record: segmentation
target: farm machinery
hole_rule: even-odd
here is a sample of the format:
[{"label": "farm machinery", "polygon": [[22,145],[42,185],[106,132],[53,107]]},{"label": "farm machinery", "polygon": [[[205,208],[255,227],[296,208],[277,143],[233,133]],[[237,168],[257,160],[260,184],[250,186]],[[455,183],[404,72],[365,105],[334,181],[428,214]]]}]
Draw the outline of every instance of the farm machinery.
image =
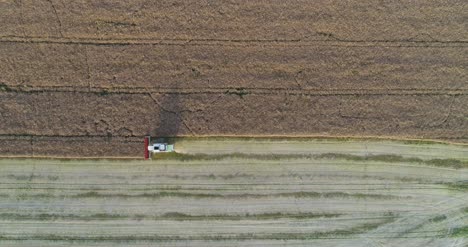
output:
[{"label": "farm machinery", "polygon": [[149,136],[145,136],[144,143],[145,147],[145,151],[144,154],[145,159],[149,159],[151,154],[157,153],[161,153],[174,152],[174,146],[173,144],[169,144],[163,140],[156,140],[156,142],[151,143],[151,137]]}]

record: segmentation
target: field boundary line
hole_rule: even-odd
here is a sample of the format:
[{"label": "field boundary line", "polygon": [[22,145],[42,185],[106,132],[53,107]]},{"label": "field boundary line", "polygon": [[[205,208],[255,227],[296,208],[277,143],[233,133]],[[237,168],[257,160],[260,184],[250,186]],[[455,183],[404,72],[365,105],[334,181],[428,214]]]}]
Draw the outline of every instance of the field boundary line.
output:
[{"label": "field boundary line", "polygon": [[[361,135],[357,136],[353,135],[321,135],[317,134],[303,135],[281,135],[277,134],[253,135],[241,135],[217,134],[215,135],[189,135],[163,136],[167,138],[184,139],[212,139],[223,138],[235,140],[238,139],[247,139],[272,141],[268,139],[289,140],[294,139],[298,140],[311,139],[318,141],[335,140],[345,142],[353,141],[358,142],[370,141],[383,142],[387,141],[404,143],[405,142],[413,142],[417,144],[426,144],[430,145],[436,144],[453,145],[465,147],[468,147],[468,143],[462,142],[451,141],[447,139],[452,139],[468,140],[468,137],[457,137],[419,138],[408,136],[383,136]],[[94,138],[97,140],[113,142],[111,141],[123,141],[128,142],[130,139],[137,143],[136,138],[142,138],[146,136],[146,134],[142,135],[124,136],[112,136],[109,141],[106,135],[52,135],[30,134],[4,134],[0,133],[0,140],[18,140],[23,139],[30,142],[30,138],[39,138],[34,141],[38,141],[42,138],[46,139],[49,138],[65,139],[74,138],[80,138],[84,141],[89,138]]]}]

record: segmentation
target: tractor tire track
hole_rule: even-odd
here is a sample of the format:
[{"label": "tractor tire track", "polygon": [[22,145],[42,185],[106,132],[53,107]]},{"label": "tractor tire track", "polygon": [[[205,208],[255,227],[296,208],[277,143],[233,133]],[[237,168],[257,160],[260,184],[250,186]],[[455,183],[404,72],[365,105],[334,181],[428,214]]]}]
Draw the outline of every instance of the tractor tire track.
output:
[{"label": "tractor tire track", "polygon": [[53,92],[87,93],[107,95],[108,94],[139,94],[143,95],[160,94],[175,94],[180,95],[203,94],[249,95],[278,95],[276,94],[293,95],[338,96],[373,95],[463,95],[468,95],[468,89],[461,88],[453,89],[417,88],[390,88],[381,89],[377,88],[373,89],[318,89],[276,88],[260,88],[256,87],[248,88],[235,88],[231,87],[221,88],[159,88],[137,87],[98,87],[94,86],[90,87],[60,86],[33,86],[23,85],[13,86],[2,84],[6,88],[5,92],[28,93],[43,93]]},{"label": "tractor tire track", "polygon": [[140,39],[107,39],[101,38],[97,39],[81,38],[75,37],[71,38],[55,37],[34,37],[4,36],[0,38],[0,43],[23,43],[46,44],[84,45],[95,46],[266,46],[299,46],[303,47],[312,46],[351,47],[396,47],[449,48],[458,47],[463,48],[468,47],[468,41],[463,40],[457,41],[447,41],[427,40],[421,41],[408,39],[404,40],[362,40],[330,39],[300,40],[302,39],[209,39]]}]

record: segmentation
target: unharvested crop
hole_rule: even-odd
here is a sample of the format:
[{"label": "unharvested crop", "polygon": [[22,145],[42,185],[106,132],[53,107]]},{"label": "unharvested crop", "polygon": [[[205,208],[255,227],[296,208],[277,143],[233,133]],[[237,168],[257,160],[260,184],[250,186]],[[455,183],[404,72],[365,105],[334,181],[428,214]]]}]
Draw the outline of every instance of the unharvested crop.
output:
[{"label": "unharvested crop", "polygon": [[418,138],[460,142],[467,142],[467,82],[465,12],[466,4],[463,0],[418,2],[332,1],[285,1],[248,2],[179,1],[172,4],[166,1],[76,1],[72,2],[23,0],[1,2],[0,25],[0,152],[5,155],[29,156],[130,157],[141,156],[141,140],[144,135],[166,136],[239,135],[330,136],[386,136],[396,138]]}]

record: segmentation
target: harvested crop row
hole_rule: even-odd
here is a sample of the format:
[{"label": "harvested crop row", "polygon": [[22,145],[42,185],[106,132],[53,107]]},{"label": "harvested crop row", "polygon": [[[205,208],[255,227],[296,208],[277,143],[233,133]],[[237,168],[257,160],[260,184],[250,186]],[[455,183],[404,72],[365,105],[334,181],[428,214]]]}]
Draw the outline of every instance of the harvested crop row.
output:
[{"label": "harvested crop row", "polygon": [[[415,166],[403,160],[372,161],[363,156],[358,161],[330,157],[317,159],[298,156],[294,159],[281,160],[233,157],[216,160],[208,159],[139,161],[15,160],[0,160],[0,223],[8,225],[2,229],[0,244],[9,246],[44,245],[80,246],[84,244],[98,246],[149,246],[153,245],[176,246],[272,246],[282,245],[307,246],[363,246],[371,239],[385,246],[397,246],[401,241],[414,247],[430,241],[426,246],[450,246],[464,236],[467,190],[452,185],[465,184],[468,174],[466,169],[436,168],[422,164]],[[420,150],[415,157],[423,158],[433,153],[424,146],[412,144],[404,148]],[[384,152],[400,144],[373,143],[373,147]],[[243,142],[254,152],[262,151],[264,143]],[[318,142],[311,142],[324,148],[331,146]],[[454,150],[452,146],[444,146],[445,151]],[[348,145],[362,145],[350,141]],[[312,143],[303,143],[304,147]],[[283,150],[288,153],[295,150]]]}]

